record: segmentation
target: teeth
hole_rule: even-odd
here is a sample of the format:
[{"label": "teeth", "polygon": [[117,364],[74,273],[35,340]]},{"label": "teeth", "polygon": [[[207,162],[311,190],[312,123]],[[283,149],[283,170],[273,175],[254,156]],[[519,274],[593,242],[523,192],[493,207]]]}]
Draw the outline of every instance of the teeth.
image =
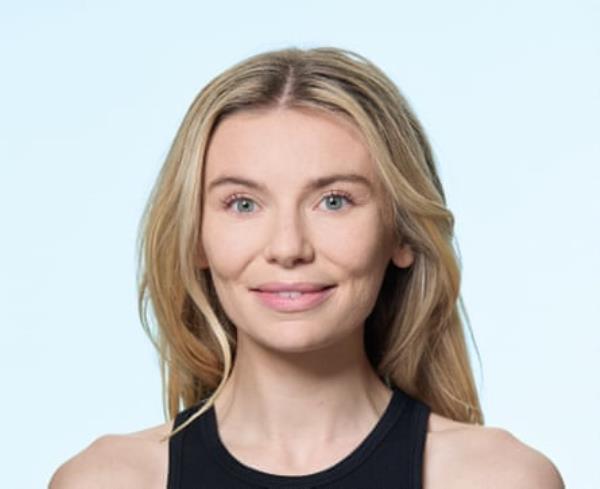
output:
[{"label": "teeth", "polygon": [[277,295],[281,297],[291,298],[295,298],[300,296],[302,293],[298,291],[279,291],[281,292],[277,292]]}]

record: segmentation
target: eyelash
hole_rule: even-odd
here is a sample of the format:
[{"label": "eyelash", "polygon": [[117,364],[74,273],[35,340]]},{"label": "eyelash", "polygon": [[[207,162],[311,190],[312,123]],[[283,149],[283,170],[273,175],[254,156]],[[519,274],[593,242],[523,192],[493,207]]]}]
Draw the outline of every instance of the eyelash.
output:
[{"label": "eyelash", "polygon": [[[351,206],[355,203],[353,198],[349,193],[342,191],[331,191],[324,195],[321,200],[332,197],[341,197],[345,199]],[[230,208],[232,204],[241,199],[248,200],[254,202],[251,198],[247,197],[242,194],[233,194],[228,197],[222,201],[223,208],[228,209]],[[238,214],[244,214],[247,212],[241,212]]]}]

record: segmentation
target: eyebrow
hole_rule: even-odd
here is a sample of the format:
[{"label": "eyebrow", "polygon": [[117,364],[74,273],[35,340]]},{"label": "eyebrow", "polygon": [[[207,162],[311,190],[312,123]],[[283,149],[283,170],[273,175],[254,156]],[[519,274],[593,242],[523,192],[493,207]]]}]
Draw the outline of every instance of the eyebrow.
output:
[{"label": "eyebrow", "polygon": [[[327,186],[335,182],[342,181],[363,184],[372,190],[372,183],[365,177],[358,174],[334,174],[322,177],[311,180],[306,184],[305,189],[319,189]],[[224,175],[212,181],[209,185],[208,192],[219,186],[230,184],[236,184],[246,186],[246,187],[261,191],[266,191],[266,187],[262,184],[253,180],[241,177],[235,176]]]}]

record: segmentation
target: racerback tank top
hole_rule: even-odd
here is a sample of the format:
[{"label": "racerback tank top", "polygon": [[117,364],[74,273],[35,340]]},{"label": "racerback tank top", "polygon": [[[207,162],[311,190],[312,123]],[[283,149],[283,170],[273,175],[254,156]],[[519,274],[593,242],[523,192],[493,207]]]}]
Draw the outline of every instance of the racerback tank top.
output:
[{"label": "racerback tank top", "polygon": [[[392,396],[383,414],[373,429],[351,453],[330,467],[321,471],[304,475],[276,475],[257,470],[241,463],[229,452],[219,438],[216,416],[213,406],[169,440],[169,461],[167,489],[310,489],[314,488],[345,489],[422,489],[423,457],[430,409],[427,405],[411,397],[396,386],[392,385]],[[176,416],[174,426],[178,426],[200,408],[201,402],[181,412]]]}]

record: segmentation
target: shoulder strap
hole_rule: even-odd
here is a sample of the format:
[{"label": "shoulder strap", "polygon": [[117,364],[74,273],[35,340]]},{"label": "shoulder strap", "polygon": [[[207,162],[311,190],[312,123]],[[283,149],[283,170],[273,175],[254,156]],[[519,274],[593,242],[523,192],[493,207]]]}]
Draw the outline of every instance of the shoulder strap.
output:
[{"label": "shoulder strap", "polygon": [[[167,482],[167,489],[180,489],[181,485],[181,465],[183,450],[183,441],[186,433],[186,429],[183,430],[169,438],[169,459]],[[200,402],[178,413],[173,421],[173,430],[179,426],[201,407],[202,402]]]},{"label": "shoulder strap", "polygon": [[413,411],[412,428],[413,451],[412,455],[411,472],[409,475],[411,489],[422,489],[422,484],[424,460],[424,452],[428,428],[428,423],[430,412],[429,406],[416,400]]}]

